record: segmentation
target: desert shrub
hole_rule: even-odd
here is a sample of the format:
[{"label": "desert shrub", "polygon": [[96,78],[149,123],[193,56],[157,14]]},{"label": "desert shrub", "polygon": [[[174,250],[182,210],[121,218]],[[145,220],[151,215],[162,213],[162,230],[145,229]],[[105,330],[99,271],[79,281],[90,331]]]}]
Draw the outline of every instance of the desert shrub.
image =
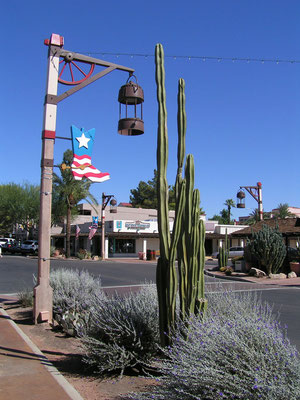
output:
[{"label": "desert shrub", "polygon": [[53,289],[53,312],[56,320],[68,334],[77,335],[82,328],[89,322],[90,315],[93,311],[93,305],[97,302],[102,302],[106,300],[106,296],[101,287],[101,281],[99,277],[94,277],[86,271],[81,271],[61,268],[51,271],[50,278],[50,284]]},{"label": "desert shrub", "polygon": [[19,304],[23,307],[32,307],[33,305],[33,291],[28,289],[27,289],[20,291],[18,294],[18,300]]},{"label": "desert shrub", "polygon": [[119,371],[122,375],[126,367],[131,367],[142,368],[148,366],[152,359],[157,353],[159,340],[158,325],[158,307],[156,289],[155,285],[148,285],[135,293],[130,293],[121,297],[117,295],[105,301],[92,304],[93,310],[86,332],[82,332],[81,339],[86,353],[84,359],[85,363],[92,367],[95,372],[100,373],[111,371]]},{"label": "desert shrub", "polygon": [[77,252],[77,257],[81,260],[86,259],[90,259],[91,257],[91,252],[90,252],[85,249],[80,249],[78,253]]},{"label": "desert shrub", "polygon": [[282,234],[280,233],[278,228],[272,228],[267,225],[263,225],[260,231],[254,233],[252,240],[247,243],[247,251],[244,257],[247,257],[248,252],[257,260],[258,264],[257,266],[264,271],[269,275],[272,273],[277,273],[280,269],[282,265],[286,255],[286,247],[283,241]]},{"label": "desert shrub", "polygon": [[296,349],[290,343],[286,336],[286,331],[273,316],[270,307],[249,294],[234,294],[229,292],[215,295],[208,295],[208,309],[203,319],[193,317],[188,328],[183,326],[174,337],[173,346],[164,350],[165,358],[160,365],[161,376],[156,377],[158,384],[149,392],[131,394],[125,398],[144,400],[152,399],[185,400],[199,399],[211,400],[222,399],[265,400],[300,399],[300,362]]},{"label": "desert shrub", "polygon": [[50,255],[51,257],[54,256],[56,250],[55,246],[50,246]]}]

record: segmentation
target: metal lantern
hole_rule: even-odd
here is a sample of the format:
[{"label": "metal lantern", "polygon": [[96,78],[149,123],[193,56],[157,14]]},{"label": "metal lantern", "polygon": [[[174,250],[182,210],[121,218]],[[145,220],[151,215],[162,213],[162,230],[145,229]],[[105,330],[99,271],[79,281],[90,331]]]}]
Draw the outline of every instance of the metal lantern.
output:
[{"label": "metal lantern", "polygon": [[[144,134],[143,110],[142,110],[144,99],[144,93],[142,88],[138,84],[131,81],[130,80],[133,75],[136,78],[133,74],[131,77],[129,77],[125,85],[120,88],[119,93],[118,100],[120,104],[119,109],[119,114],[118,133],[122,135],[132,136]],[[122,119],[122,113],[126,117]]]},{"label": "metal lantern", "polygon": [[245,208],[245,194],[243,190],[239,190],[241,191],[238,191],[237,196],[237,208]]},{"label": "metal lantern", "polygon": [[117,213],[117,201],[114,199],[113,198],[110,202],[110,213]]}]

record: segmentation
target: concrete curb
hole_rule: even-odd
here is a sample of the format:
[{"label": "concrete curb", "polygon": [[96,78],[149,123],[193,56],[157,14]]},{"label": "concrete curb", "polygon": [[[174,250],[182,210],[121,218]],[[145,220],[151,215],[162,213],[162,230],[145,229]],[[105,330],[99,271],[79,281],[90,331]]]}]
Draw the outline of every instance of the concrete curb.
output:
[{"label": "concrete curb", "polygon": [[39,349],[29,338],[17,325],[0,305],[0,313],[7,318],[7,320],[15,330],[37,356],[39,356],[41,363],[48,371],[56,381],[63,389],[72,400],[85,400],[81,396],[71,384],[61,374],[53,365],[48,359]]},{"label": "concrete curb", "polygon": [[249,283],[262,283],[260,282],[255,282],[248,279],[242,278],[243,277],[239,277],[233,276],[235,277],[223,275],[217,275],[212,272],[208,270],[204,270],[204,274],[210,277],[214,277],[220,279],[229,280],[233,282],[236,281],[244,282]]}]

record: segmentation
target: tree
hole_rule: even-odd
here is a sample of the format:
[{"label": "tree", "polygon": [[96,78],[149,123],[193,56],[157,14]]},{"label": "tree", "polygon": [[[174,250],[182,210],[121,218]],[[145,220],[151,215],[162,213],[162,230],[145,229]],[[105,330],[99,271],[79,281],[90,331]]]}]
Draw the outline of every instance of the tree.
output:
[{"label": "tree", "polygon": [[[257,208],[250,213],[249,217],[246,221],[247,225],[253,225],[257,222],[260,221],[260,216],[259,211]],[[270,213],[268,212],[263,212],[263,220],[271,219],[270,218]]]},{"label": "tree", "polygon": [[[136,189],[131,189],[130,203],[136,208],[139,208],[157,209],[157,170],[155,169],[153,178],[147,182],[143,181],[140,181]],[[170,209],[175,210],[175,190],[174,186],[169,186],[169,205]]]},{"label": "tree", "polygon": [[216,214],[211,218],[209,218],[209,220],[218,221],[219,224],[227,224],[228,222],[228,210],[224,209],[222,209],[218,215]]},{"label": "tree", "polygon": [[23,229],[28,232],[36,225],[38,224],[39,218],[40,189],[38,185],[34,185],[27,183],[21,185],[13,183],[0,185],[0,230],[1,234],[9,233],[13,232],[16,225],[22,225]]},{"label": "tree", "polygon": [[[148,182],[140,181],[138,187],[135,189],[131,189],[130,203],[136,208],[139,208],[157,209],[158,200],[157,191],[157,179],[158,175],[156,169],[154,169],[154,177],[150,180]],[[175,185],[169,185],[169,191],[168,198],[169,210],[175,210],[176,199],[175,194]],[[205,214],[201,206],[200,209],[200,213],[201,215]]]},{"label": "tree", "polygon": [[236,207],[236,205],[233,199],[227,199],[224,204],[225,205],[227,206],[228,212],[227,223],[230,224],[231,224],[231,209],[232,207]]},{"label": "tree", "polygon": [[289,211],[289,207],[288,203],[280,203],[277,207],[274,217],[274,218],[283,219],[294,217],[295,217],[295,215]]},{"label": "tree", "polygon": [[[93,206],[98,204],[96,199],[90,192],[91,181],[84,179],[79,181],[74,179],[70,169],[61,170],[61,179],[57,174],[53,173],[53,213],[54,219],[58,218],[59,213],[63,212],[66,217],[66,257],[70,257],[70,248],[71,226],[72,215],[76,214],[77,210],[77,206],[80,201],[85,200]],[[67,166],[71,166],[73,157],[73,153],[70,149],[64,152],[63,161]]]}]

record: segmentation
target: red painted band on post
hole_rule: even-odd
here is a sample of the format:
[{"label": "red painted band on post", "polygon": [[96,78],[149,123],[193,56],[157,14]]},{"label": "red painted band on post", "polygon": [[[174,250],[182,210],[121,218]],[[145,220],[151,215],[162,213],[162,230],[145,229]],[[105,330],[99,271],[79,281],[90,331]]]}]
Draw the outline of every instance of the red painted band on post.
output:
[{"label": "red painted band on post", "polygon": [[45,139],[45,138],[48,139],[55,139],[56,131],[47,130],[43,130],[42,133],[42,138]]}]

